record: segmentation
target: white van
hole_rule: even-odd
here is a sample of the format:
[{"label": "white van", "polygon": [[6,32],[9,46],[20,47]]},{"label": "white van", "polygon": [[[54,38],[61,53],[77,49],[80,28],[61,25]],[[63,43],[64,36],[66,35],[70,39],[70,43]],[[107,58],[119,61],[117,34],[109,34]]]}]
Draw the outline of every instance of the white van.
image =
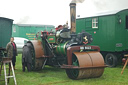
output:
[{"label": "white van", "polygon": [[16,43],[17,49],[18,54],[22,53],[23,49],[22,49],[25,44],[28,40],[28,39],[20,37],[14,37],[14,42]]}]

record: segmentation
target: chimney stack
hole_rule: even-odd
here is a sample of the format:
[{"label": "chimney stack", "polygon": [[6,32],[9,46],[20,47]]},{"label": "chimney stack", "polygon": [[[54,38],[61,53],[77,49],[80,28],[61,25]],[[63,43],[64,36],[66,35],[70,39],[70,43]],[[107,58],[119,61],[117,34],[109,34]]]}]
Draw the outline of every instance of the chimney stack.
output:
[{"label": "chimney stack", "polygon": [[76,3],[70,3],[70,15],[71,27],[71,33],[76,32]]}]

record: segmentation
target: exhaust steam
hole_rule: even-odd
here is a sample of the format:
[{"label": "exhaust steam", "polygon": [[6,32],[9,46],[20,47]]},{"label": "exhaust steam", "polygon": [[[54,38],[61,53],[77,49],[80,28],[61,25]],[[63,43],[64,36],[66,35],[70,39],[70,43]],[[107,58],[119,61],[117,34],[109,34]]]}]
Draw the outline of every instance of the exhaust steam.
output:
[{"label": "exhaust steam", "polygon": [[72,0],[71,3],[82,3],[86,0]]}]

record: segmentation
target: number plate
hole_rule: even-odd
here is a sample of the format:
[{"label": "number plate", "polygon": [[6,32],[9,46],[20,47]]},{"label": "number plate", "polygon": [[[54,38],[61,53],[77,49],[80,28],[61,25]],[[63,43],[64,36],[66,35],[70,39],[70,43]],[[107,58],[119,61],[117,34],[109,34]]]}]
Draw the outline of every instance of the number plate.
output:
[{"label": "number plate", "polygon": [[85,47],[85,49],[91,49],[91,47]]},{"label": "number plate", "polygon": [[80,50],[84,50],[84,47],[80,47]]},{"label": "number plate", "polygon": [[84,46],[86,47],[80,47],[80,50],[85,50],[83,49],[87,50],[85,49],[91,49],[90,45],[89,47]]}]

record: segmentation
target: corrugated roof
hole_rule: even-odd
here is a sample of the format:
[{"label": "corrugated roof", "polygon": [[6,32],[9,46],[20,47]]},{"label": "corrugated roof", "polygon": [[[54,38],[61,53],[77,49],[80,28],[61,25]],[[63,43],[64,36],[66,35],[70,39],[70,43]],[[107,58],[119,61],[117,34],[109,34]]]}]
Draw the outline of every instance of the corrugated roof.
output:
[{"label": "corrugated roof", "polygon": [[25,26],[29,27],[33,26],[38,27],[56,27],[53,25],[47,25],[35,24],[14,24],[20,26]]},{"label": "corrugated roof", "polygon": [[128,10],[128,9],[124,9],[122,10],[117,10],[105,12],[99,13],[97,13],[97,15],[94,16],[99,16],[110,15],[117,14],[119,12],[126,10]]},{"label": "corrugated roof", "polygon": [[8,18],[4,17],[0,17],[2,19],[12,20],[13,22],[13,19]]},{"label": "corrugated roof", "polygon": [[[121,10],[117,10],[104,12],[95,14],[96,15],[93,15],[85,17],[79,17],[81,18],[94,17],[99,16],[112,15],[116,14],[122,11],[128,10],[128,9],[125,9]],[[79,19],[78,17],[77,19]]]}]

